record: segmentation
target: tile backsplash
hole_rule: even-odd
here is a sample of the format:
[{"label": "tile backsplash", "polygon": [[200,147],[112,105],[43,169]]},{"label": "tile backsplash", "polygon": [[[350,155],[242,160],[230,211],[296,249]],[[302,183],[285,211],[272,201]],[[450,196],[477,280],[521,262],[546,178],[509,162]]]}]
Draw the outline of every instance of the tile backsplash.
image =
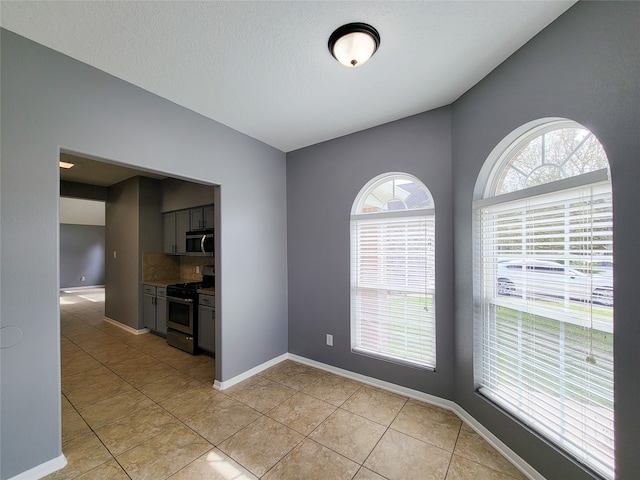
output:
[{"label": "tile backsplash", "polygon": [[180,278],[180,257],[171,255],[167,255],[161,252],[143,252],[143,281],[158,281],[166,279]]},{"label": "tile backsplash", "polygon": [[[200,281],[202,278],[202,267],[206,265],[214,265],[214,259],[211,257],[185,256],[179,256],[180,261],[180,265],[179,269],[180,277],[186,279],[194,281]],[[196,266],[198,270],[196,273]]]},{"label": "tile backsplash", "polygon": [[185,256],[169,255],[159,252],[143,252],[143,281],[160,281],[170,279],[182,279],[186,281],[200,281],[202,278],[202,267],[206,265],[213,265],[215,260],[211,257]]}]

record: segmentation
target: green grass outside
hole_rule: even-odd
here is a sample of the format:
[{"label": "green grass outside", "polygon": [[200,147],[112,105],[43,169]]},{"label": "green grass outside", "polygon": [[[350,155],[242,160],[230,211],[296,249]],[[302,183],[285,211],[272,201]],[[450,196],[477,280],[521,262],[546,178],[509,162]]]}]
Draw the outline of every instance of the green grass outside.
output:
[{"label": "green grass outside", "polygon": [[[385,303],[386,316],[389,321],[385,330],[384,335],[385,346],[383,348],[386,353],[408,358],[419,362],[423,360],[422,355],[411,355],[405,348],[404,342],[400,339],[413,336],[418,338],[423,337],[425,345],[434,341],[430,338],[432,334],[424,325],[430,321],[430,317],[434,314],[434,304],[432,296],[423,296],[396,294],[389,294]],[[418,324],[409,324],[404,318],[407,311],[418,317]]]},{"label": "green grass outside", "polygon": [[[366,303],[371,306],[374,299],[378,306],[376,312],[371,312],[370,320],[367,320],[368,315],[364,312],[362,347],[372,351],[378,351],[382,353],[415,362],[421,363],[425,361],[423,353],[435,347],[432,318],[434,314],[434,304],[432,295],[406,294],[399,291],[389,291],[370,289]],[[424,349],[418,348],[416,353],[415,346],[409,346],[406,340],[411,338],[425,345]],[[378,315],[382,315],[385,321],[384,325],[378,324],[375,319]],[[415,319],[410,322],[408,318]]]},{"label": "green grass outside", "polygon": [[[587,398],[592,404],[613,409],[612,385],[613,379],[613,334],[598,331],[523,312],[505,307],[496,307],[497,339],[497,373],[499,382],[512,383],[513,376],[519,380],[521,388],[574,399]],[[560,341],[564,329],[564,342]],[[588,389],[581,387],[587,382]]]}]

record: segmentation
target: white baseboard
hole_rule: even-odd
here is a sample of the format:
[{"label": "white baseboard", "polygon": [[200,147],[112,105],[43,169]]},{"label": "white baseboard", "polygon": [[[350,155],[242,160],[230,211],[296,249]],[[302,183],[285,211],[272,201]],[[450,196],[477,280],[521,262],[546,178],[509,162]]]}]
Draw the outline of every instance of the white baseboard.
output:
[{"label": "white baseboard", "polygon": [[373,386],[395,393],[453,411],[458,406],[454,402],[421,392],[384,381],[346,370],[293,354],[288,353],[288,358],[294,361],[326,371],[347,378],[369,385]]},{"label": "white baseboard", "polygon": [[105,316],[104,319],[107,322],[113,325],[123,329],[128,332],[137,335],[148,333],[151,331],[147,328],[139,329],[134,329],[134,328],[117,321]]},{"label": "white baseboard", "polygon": [[285,359],[289,359],[313,367],[350,379],[430,404],[452,411],[463,421],[510,462],[530,480],[545,480],[545,478],[486,428],[455,402],[374,378],[366,376],[293,354],[288,353],[280,356],[273,360],[251,370],[249,375],[235,377],[231,380],[241,377],[246,378],[265,369],[263,365],[272,366]]},{"label": "white baseboard", "polygon": [[528,478],[531,480],[545,480],[545,478],[525,461],[514,452],[467,412],[455,403],[455,408],[454,412],[471,428],[509,461]]},{"label": "white baseboard", "polygon": [[65,467],[67,463],[66,457],[62,454],[55,458],[30,469],[15,476],[10,478],[9,480],[30,480],[42,478]]},{"label": "white baseboard", "polygon": [[284,354],[275,358],[253,368],[241,374],[226,381],[222,382],[215,380],[214,383],[214,388],[221,391],[226,389],[263,371],[270,367],[279,363],[289,358],[288,354]]},{"label": "white baseboard", "polygon": [[86,286],[68,287],[66,288],[60,287],[60,291],[62,292],[71,291],[77,291],[95,289],[99,288],[103,288],[106,286],[104,285],[84,285]]}]

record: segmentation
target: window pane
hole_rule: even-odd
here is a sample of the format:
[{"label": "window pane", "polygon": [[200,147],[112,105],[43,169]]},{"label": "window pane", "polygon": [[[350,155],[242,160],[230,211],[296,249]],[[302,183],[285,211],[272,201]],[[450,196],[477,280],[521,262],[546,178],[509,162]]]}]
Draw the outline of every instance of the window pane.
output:
[{"label": "window pane", "polygon": [[576,127],[556,129],[542,134],[515,148],[511,158],[506,165],[502,167],[493,194],[498,195],[579,175],[609,167],[607,157],[601,145],[592,133],[585,129]]},{"label": "window pane", "polygon": [[355,213],[374,213],[412,209],[433,208],[434,206],[431,196],[424,186],[418,182],[406,177],[396,175],[389,177],[385,177],[371,186],[362,196],[363,200]]},{"label": "window pane", "polygon": [[395,175],[376,182],[363,192],[364,200],[356,213],[370,213],[365,217],[353,218],[351,223],[352,233],[352,275],[351,311],[352,349],[357,352],[396,362],[431,368],[435,368],[435,313],[434,294],[435,240],[435,219],[432,211],[416,215],[407,216],[406,210],[422,208],[426,204],[433,205],[430,195],[424,186],[411,178]]},{"label": "window pane", "polygon": [[[476,374],[479,391],[582,462],[607,478],[614,478],[613,318],[613,217],[611,183],[606,181],[510,201],[497,202],[477,209],[479,230],[476,236],[476,288],[479,292],[479,351]],[[593,135],[583,128],[561,128],[514,144],[511,160],[495,173],[495,196],[609,167],[604,151]]]}]

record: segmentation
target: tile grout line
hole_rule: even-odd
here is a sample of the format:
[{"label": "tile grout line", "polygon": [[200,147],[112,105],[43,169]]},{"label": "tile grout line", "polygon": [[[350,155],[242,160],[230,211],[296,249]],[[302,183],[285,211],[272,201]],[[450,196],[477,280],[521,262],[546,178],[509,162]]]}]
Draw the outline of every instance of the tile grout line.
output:
[{"label": "tile grout line", "polygon": [[[393,422],[410,399],[405,398],[402,406],[388,426],[380,423],[354,412],[341,408],[344,404],[366,385],[360,384],[361,385],[338,406],[324,402],[335,407],[335,410],[319,424],[307,435],[290,450],[277,461],[261,478],[265,476],[288,456],[291,451],[306,440],[311,441],[323,448],[325,448],[359,466],[354,476],[363,468],[367,468],[363,465],[389,429]],[[322,424],[330,417],[334,415],[339,410],[340,410],[385,427],[385,431],[361,464],[353,459],[348,457],[332,448],[321,443],[311,438],[312,433],[319,429]],[[304,389],[318,382],[320,379],[319,377],[317,380],[297,391],[297,393],[303,393]],[[264,414],[269,418],[292,430],[296,431],[285,424]],[[287,385],[272,378],[265,376],[263,378],[268,378],[276,382],[291,388]],[[286,401],[285,399],[269,411],[273,410]],[[382,477],[387,478],[377,472],[373,472]],[[322,399],[309,395],[311,397],[323,401]]]},{"label": "tile grout line", "polygon": [[[289,368],[284,367],[281,372],[272,372],[271,376],[263,373],[270,371],[261,372],[255,375],[269,381],[292,390],[292,394],[269,408],[264,413],[242,400],[222,391],[216,391],[226,398],[239,403],[257,413],[258,417],[242,428],[216,443],[211,442],[196,430],[186,423],[190,419],[196,417],[198,413],[193,414],[183,420],[179,418],[158,401],[155,400],[130,381],[124,376],[113,369],[113,365],[123,364],[129,362],[135,362],[138,357],[113,362],[105,363],[89,352],[89,347],[85,347],[86,343],[81,340],[74,341],[72,337],[68,337],[61,332],[61,337],[97,362],[100,366],[104,367],[117,378],[131,387],[165,412],[179,425],[187,429],[212,447],[205,453],[181,466],[179,470],[170,474],[171,476],[186,468],[214,449],[216,449],[254,475],[254,473],[237,459],[221,450],[218,446],[240,432],[250,427],[265,417],[270,420],[301,435],[303,437],[283,454],[260,478],[266,476],[284,460],[295,449],[308,440],[352,462],[358,466],[354,475],[357,476],[360,471],[367,468],[365,464],[390,430],[394,431],[449,453],[449,459],[443,479],[450,473],[454,454],[460,440],[464,422],[460,418],[460,423],[451,452],[430,442],[406,433],[391,427],[399,417],[404,408],[411,402],[410,398],[405,397],[401,406],[388,424],[383,424],[359,414],[346,409],[344,405],[367,385],[355,381],[358,386],[348,397],[337,406],[309,393],[304,392],[304,390],[318,383],[324,375],[320,375],[308,384],[291,386],[291,382],[285,383]],[[317,441],[311,437],[326,421],[338,411],[343,411],[363,419],[384,427],[384,431],[366,456],[362,462],[358,462],[335,450]],[[298,393],[323,402],[332,407],[333,411],[326,417],[307,434],[302,433],[269,415],[273,411],[280,407]],[[176,367],[162,359],[161,349],[151,343],[147,344],[141,341],[139,344],[126,342],[127,338],[115,335],[108,329],[102,329],[77,315],[67,312],[73,322],[69,322],[71,327],[75,326],[75,322],[81,322],[87,326],[113,339],[115,344],[130,348],[139,354],[149,357],[162,364],[174,369],[181,375],[196,381],[204,386],[212,388],[211,384],[193,376],[187,372],[197,369],[200,365]],[[132,478],[95,432],[94,428],[90,426],[74,404],[70,401],[65,392],[61,392],[64,397],[89,428],[127,476],[128,478]],[[166,428],[139,444],[119,454],[121,455],[159,436],[166,432]],[[513,478],[505,473],[473,460],[462,455],[463,458],[481,466]],[[71,330],[78,333],[75,337],[80,339],[90,337],[82,332],[82,328],[78,327]],[[121,418],[99,427],[98,429],[111,425],[127,417],[135,415],[140,411],[136,411]],[[172,394],[161,400],[165,402],[181,394],[182,392]],[[77,475],[83,475],[109,461],[109,460],[87,471]],[[292,360],[287,360],[297,365],[304,365]],[[114,394],[104,398],[111,398],[119,394]],[[375,473],[384,478],[388,478],[377,472]],[[79,375],[87,372],[78,372]],[[91,313],[83,313],[88,316]],[[200,388],[194,386],[193,389]],[[317,370],[313,367],[308,367]]]},{"label": "tile grout line", "polygon": [[[380,437],[374,446],[368,454],[365,459],[362,463],[361,468],[368,468],[363,466],[380,443],[384,437],[391,428],[391,426],[409,400],[410,399],[406,398],[402,406],[398,411],[391,422],[386,427],[384,433]],[[378,471],[374,473],[381,475]]]},{"label": "tile grout line", "polygon": [[[115,371],[108,365],[88,352],[81,346],[65,335],[60,334],[82,351],[95,360],[124,382],[132,387],[170,415],[181,425],[191,431],[214,448],[218,448],[198,432],[194,430],[171,412],[167,410],[158,402],[142,391],[135,385]],[[131,479],[131,477],[117,458],[104,443],[95,430],[87,421],[74,404],[70,401],[65,393],[61,392],[65,397],[69,403],[99,441],[105,448],[113,460],[115,460],[126,475]],[[119,342],[159,361],[170,367],[175,368],[158,358],[148,354],[148,353],[112,335],[108,332],[104,332],[112,337]],[[165,432],[166,429],[149,438],[140,444],[120,453],[121,455],[153,439]],[[137,411],[130,414],[103,425],[97,428],[106,427],[133,415],[139,412]],[[109,460],[106,461],[85,472],[78,473],[78,475],[83,475],[108,462]],[[103,331],[95,326],[90,324],[78,316],[78,320],[98,330]],[[181,468],[181,469],[194,462],[201,457],[198,457]],[[180,372],[192,378],[182,370],[176,369]],[[197,379],[193,379],[205,385],[207,384]],[[119,394],[115,394],[105,398],[111,398]],[[136,360],[134,359],[129,359],[122,362]],[[178,394],[166,398],[166,400]],[[77,372],[80,374],[85,372]],[[173,472],[172,475],[178,472]]]},{"label": "tile grout line", "polygon": [[[61,391],[61,394],[65,397],[67,401],[74,410],[88,427],[90,431],[103,446],[110,456],[111,458],[100,464],[93,467],[85,472],[81,472],[73,478],[86,474],[107,463],[111,460],[114,460],[120,467],[127,477],[131,480],[131,477],[113,454],[105,444],[99,436],[94,429],[86,420],[78,410],[76,406],[70,401],[65,393]],[[83,435],[78,435],[68,440],[72,440]]]},{"label": "tile grout line", "polygon": [[[315,431],[330,417],[341,407],[337,406],[333,412],[329,415],[321,422],[310,432],[306,435],[302,434],[303,435],[303,439],[295,445],[284,455],[268,470],[259,478],[263,478],[287,457],[292,451],[300,445],[306,440],[311,441],[319,445],[324,448],[326,448],[343,457],[353,462],[353,460],[328,447],[325,446],[314,440],[310,438],[314,431]],[[320,377],[308,385],[307,385],[298,390],[297,389],[297,393],[301,393],[317,400],[325,401],[313,396],[303,393],[304,389],[320,381],[321,377]],[[297,432],[300,433],[290,427],[279,421],[265,414],[269,418],[284,426],[285,427]],[[283,401],[268,411],[271,411],[277,408],[287,400]],[[283,385],[287,386],[287,385],[279,381],[271,379],[274,381]],[[361,387],[359,387],[354,393],[349,396],[350,399]],[[326,401],[324,402],[330,405],[333,406],[335,405],[330,404]],[[348,399],[341,403],[341,405],[345,403]]]},{"label": "tile grout line", "polygon": [[444,478],[446,479],[451,468],[451,465],[453,461],[453,458],[460,435],[464,422],[461,422],[460,427],[459,425],[458,431],[456,435],[456,439],[454,443],[449,462]]}]

